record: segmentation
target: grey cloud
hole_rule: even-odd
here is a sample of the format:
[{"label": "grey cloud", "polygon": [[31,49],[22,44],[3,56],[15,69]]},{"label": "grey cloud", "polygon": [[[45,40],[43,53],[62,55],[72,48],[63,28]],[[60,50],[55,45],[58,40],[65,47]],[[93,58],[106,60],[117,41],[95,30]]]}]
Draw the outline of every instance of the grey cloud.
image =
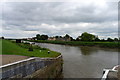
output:
[{"label": "grey cloud", "polygon": [[[7,30],[11,30],[13,31],[17,30],[26,31],[36,31],[42,34],[43,33],[48,34],[51,36],[56,34],[57,35],[62,35],[66,33],[67,33],[73,36],[74,37],[78,36],[78,34],[83,32],[85,31],[92,32],[96,33],[100,35],[110,34],[113,35],[112,33],[118,33],[115,31],[117,30],[113,28],[109,28],[110,25],[112,27],[111,22],[117,21],[117,3],[106,3],[105,6],[106,6],[104,9],[104,6],[102,7],[93,3],[86,5],[79,3],[73,3],[65,2],[67,3],[61,2],[20,2],[7,2],[9,3],[5,3],[3,7],[3,16],[2,20],[6,23],[3,23],[3,29]],[[76,24],[79,23],[86,23],[97,24],[96,26],[90,27],[89,25],[85,27],[77,26]],[[64,25],[61,24],[69,24],[69,27],[65,27]],[[40,26],[43,24],[47,24],[49,26]],[[52,25],[56,26],[54,27],[56,28],[48,27]],[[29,27],[29,26],[33,26],[34,27]],[[28,34],[32,34],[32,35],[34,34],[30,33]],[[111,24],[108,26],[106,25]],[[4,34],[7,35],[7,34],[8,33]],[[15,34],[14,36],[16,36]],[[104,23],[106,24],[103,24]]]},{"label": "grey cloud", "polygon": [[[69,23],[86,22],[101,22],[113,20],[117,20],[114,15],[116,15],[116,12],[117,10],[113,8],[112,10],[111,8],[105,11],[103,10],[105,9],[101,10],[97,10],[102,12],[98,13],[98,14],[95,13],[95,9],[96,11],[98,6],[97,6],[93,4],[92,4],[85,6],[83,5],[85,4],[79,4],[84,6],[80,6],[79,6],[74,9],[65,10],[64,8],[69,7],[69,5],[65,5],[65,3],[59,3],[61,2],[55,3],[32,3],[28,2],[30,3],[8,3],[5,5],[10,5],[8,6],[12,8],[12,10],[8,12],[4,11],[3,12],[4,16],[3,14],[3,20],[7,21],[6,22],[6,23],[10,21],[9,20],[13,21],[14,24],[16,20],[21,22],[22,20],[24,25],[26,21],[27,23],[28,21],[28,23],[32,21],[34,22],[38,22],[35,24],[44,23],[49,23],[47,24],[56,23]],[[71,4],[70,2],[69,4]]]},{"label": "grey cloud", "polygon": [[55,20],[61,22],[71,23],[84,22],[92,22],[93,23],[100,22],[115,21],[117,20],[117,3],[111,4],[112,3],[107,3],[107,5],[109,5],[107,9],[107,10],[103,8],[102,9],[98,9],[98,6],[93,4],[85,6],[79,7],[76,8],[76,9],[69,12],[71,14],[72,11],[77,11],[73,14],[75,15],[70,16],[66,16],[65,14],[65,16],[61,16],[55,17]]}]

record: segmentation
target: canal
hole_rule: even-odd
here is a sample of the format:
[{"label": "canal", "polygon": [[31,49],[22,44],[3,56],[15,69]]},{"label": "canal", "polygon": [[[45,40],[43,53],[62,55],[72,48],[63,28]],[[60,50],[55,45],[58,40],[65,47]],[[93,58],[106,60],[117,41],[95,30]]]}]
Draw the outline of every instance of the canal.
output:
[{"label": "canal", "polygon": [[43,43],[35,43],[38,45],[42,47],[48,48],[55,51],[60,52],[63,56],[64,63],[63,66],[63,74],[64,78],[100,78],[102,77],[103,69],[106,68],[111,68],[116,65],[118,64],[118,50],[116,49],[111,49],[95,47],[80,46],[76,46],[62,45],[55,44]]}]

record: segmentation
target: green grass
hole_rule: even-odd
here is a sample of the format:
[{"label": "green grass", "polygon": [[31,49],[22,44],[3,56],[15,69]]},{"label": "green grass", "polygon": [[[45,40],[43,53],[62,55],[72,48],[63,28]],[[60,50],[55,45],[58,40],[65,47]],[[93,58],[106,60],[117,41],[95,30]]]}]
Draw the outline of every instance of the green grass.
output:
[{"label": "green grass", "polygon": [[[37,46],[33,46],[33,51],[28,51],[28,49],[30,45],[29,44],[19,43],[20,44],[13,42],[12,42],[8,40],[0,40],[0,44],[2,44],[2,54],[11,55],[20,55],[34,57],[56,57],[60,55],[60,53],[53,51],[50,50],[45,48],[41,48]],[[50,51],[50,54],[48,54],[48,51]],[[41,53],[40,51],[41,49]]]},{"label": "green grass", "polygon": [[68,45],[82,46],[97,46],[102,47],[106,48],[104,47],[109,48],[116,48],[120,47],[120,43],[118,42],[90,42],[76,41],[51,41],[45,40],[47,41],[43,40],[35,40],[37,41],[33,40],[33,42],[47,43],[59,44]]}]

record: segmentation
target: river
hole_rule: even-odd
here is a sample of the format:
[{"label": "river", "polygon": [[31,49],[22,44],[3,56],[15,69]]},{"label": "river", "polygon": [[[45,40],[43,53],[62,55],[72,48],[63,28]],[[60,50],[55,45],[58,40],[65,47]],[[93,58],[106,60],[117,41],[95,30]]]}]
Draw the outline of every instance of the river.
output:
[{"label": "river", "polygon": [[63,56],[64,63],[63,66],[63,74],[64,78],[100,78],[102,77],[103,69],[106,68],[111,68],[116,65],[118,64],[118,50],[116,49],[111,49],[95,47],[80,46],[76,46],[62,45],[57,44],[41,43],[35,43],[38,45],[42,47],[48,48],[54,51],[60,52]]}]

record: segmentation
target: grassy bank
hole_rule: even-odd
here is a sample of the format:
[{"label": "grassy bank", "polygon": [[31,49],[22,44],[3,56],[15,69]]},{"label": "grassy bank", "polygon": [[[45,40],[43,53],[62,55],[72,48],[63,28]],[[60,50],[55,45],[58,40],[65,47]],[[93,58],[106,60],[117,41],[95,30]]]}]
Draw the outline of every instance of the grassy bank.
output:
[{"label": "grassy bank", "polygon": [[47,43],[59,44],[68,45],[82,46],[96,46],[110,48],[116,48],[120,47],[120,46],[119,42],[90,42],[76,41],[51,41],[45,40],[47,41],[43,40],[31,40],[34,42]]},{"label": "grassy bank", "polygon": [[[0,40],[0,45],[2,45],[2,53],[1,54],[16,55],[30,56],[33,57],[55,57],[59,55],[60,55],[60,53],[53,51],[51,51],[48,49],[39,47],[35,45],[33,45],[33,51],[29,51],[28,49],[30,46],[30,44],[24,43],[18,43],[12,42],[8,40]],[[50,51],[50,52],[48,55],[48,51]]]}]

